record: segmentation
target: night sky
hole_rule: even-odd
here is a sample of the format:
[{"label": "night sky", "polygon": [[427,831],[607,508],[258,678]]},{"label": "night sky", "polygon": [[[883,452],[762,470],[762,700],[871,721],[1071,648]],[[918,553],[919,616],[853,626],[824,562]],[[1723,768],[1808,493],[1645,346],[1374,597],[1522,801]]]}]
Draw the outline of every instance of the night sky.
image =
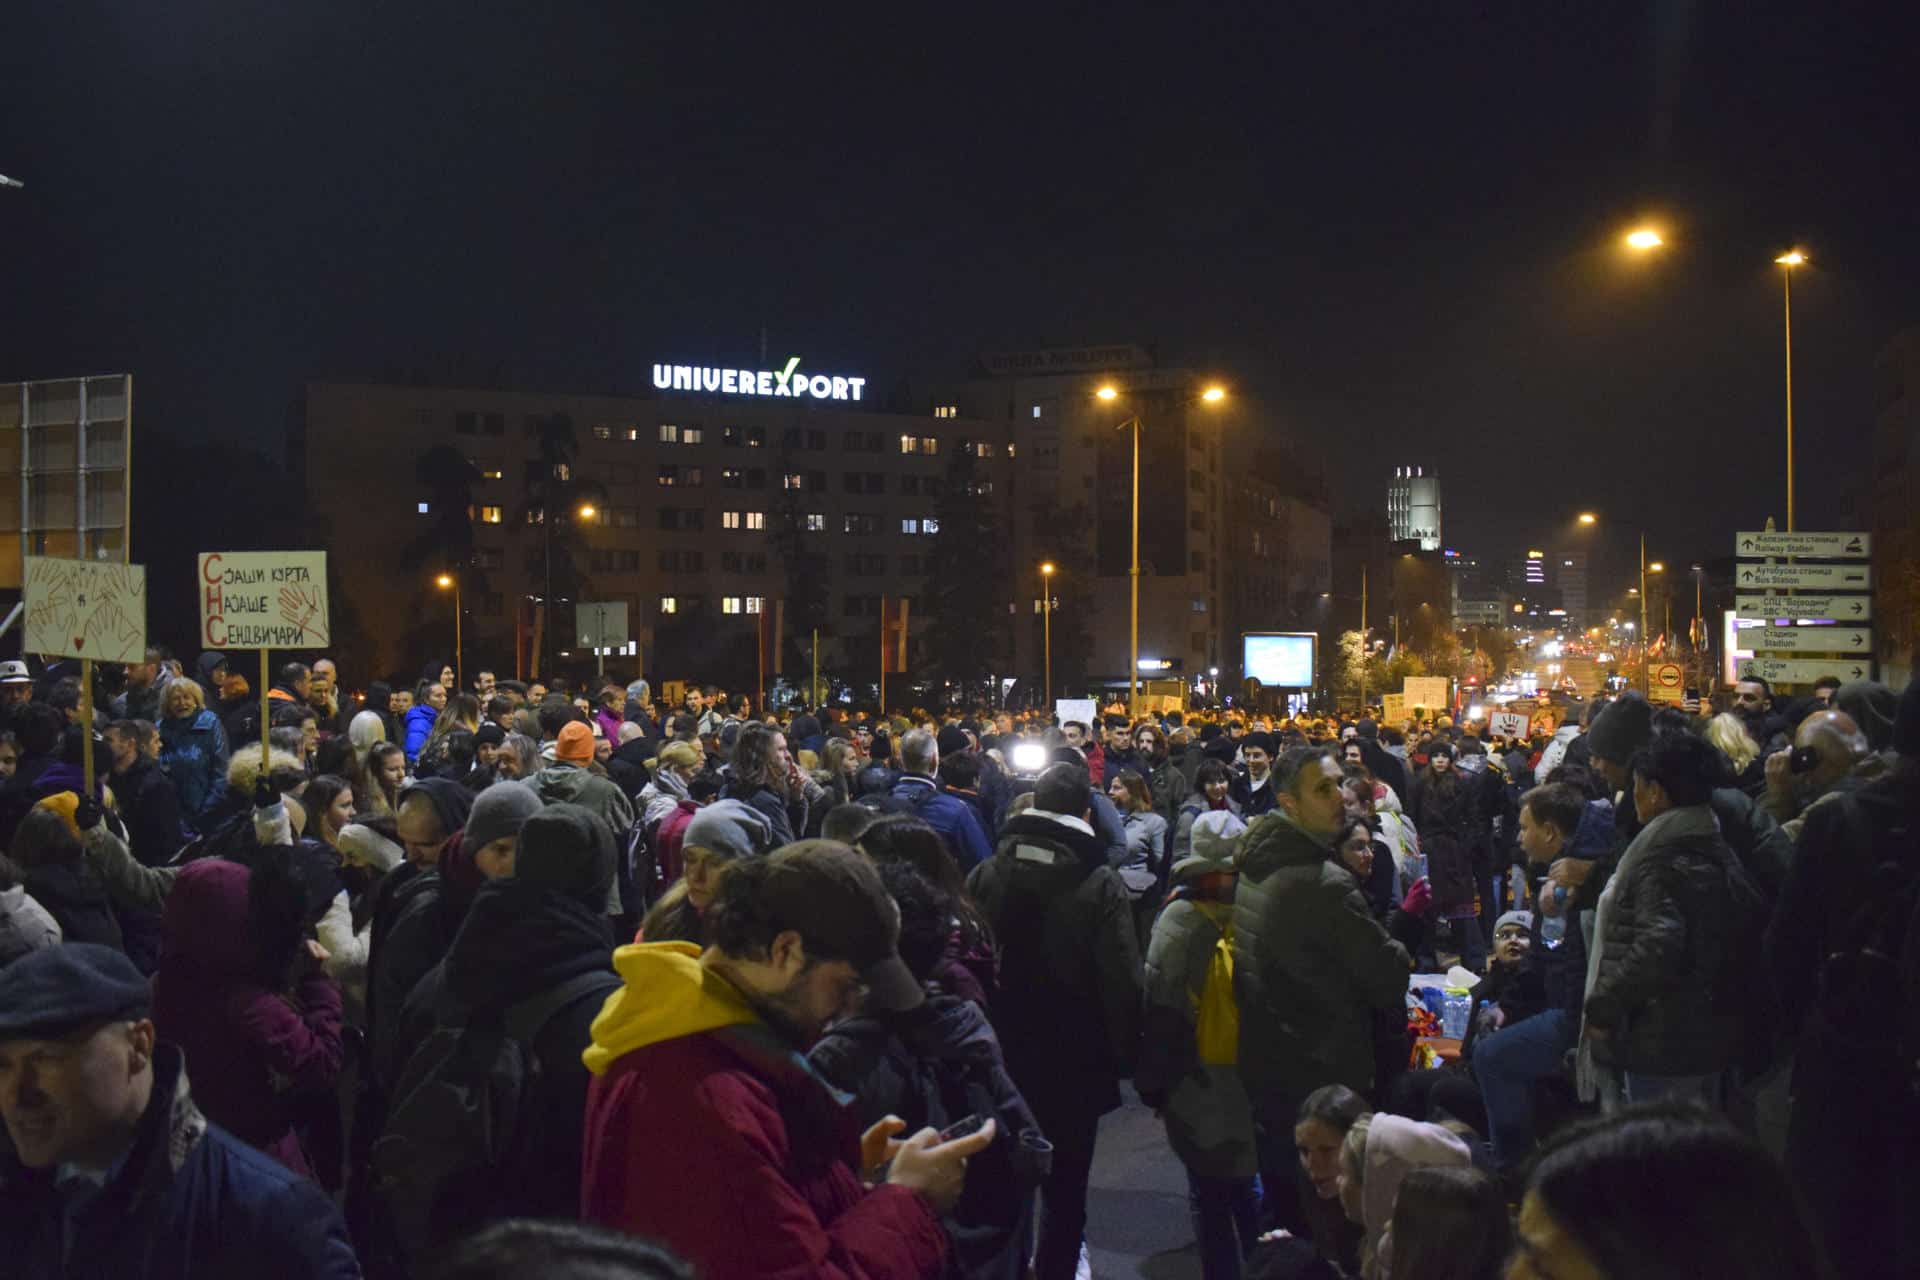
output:
[{"label": "night sky", "polygon": [[[1141,340],[1169,361],[1217,369],[1293,436],[1322,442],[1341,511],[1376,504],[1395,461],[1442,469],[1449,544],[1488,556],[1524,548],[1589,508],[1601,511],[1618,568],[1643,521],[1656,556],[1726,555],[1732,530],[1783,512],[1780,276],[1770,259],[1797,242],[1814,260],[1794,281],[1802,527],[1833,527],[1864,494],[1876,351],[1902,325],[1920,321],[1920,169],[1910,6],[1837,4],[1338,4],[1021,6],[812,6],[99,2],[15,0],[0,18],[0,170],[29,184],[0,194],[0,379],[131,370],[142,438],[248,440],[273,451],[307,376],[502,375],[528,387],[638,390],[653,360],[751,364],[764,326],[777,353],[868,374],[876,388],[962,374],[979,350]],[[1673,245],[1658,261],[1626,261],[1617,237],[1645,216],[1657,219]]]}]

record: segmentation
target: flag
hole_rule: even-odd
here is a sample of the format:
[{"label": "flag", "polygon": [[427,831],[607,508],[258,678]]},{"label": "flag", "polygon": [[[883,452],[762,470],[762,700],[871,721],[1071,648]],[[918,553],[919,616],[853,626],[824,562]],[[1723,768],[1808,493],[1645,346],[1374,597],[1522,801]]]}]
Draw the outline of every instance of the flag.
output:
[{"label": "flag", "polygon": [[907,646],[909,627],[910,599],[903,597],[893,598],[882,596],[881,620],[882,672],[903,675],[907,669]]},{"label": "flag", "polygon": [[761,671],[777,675],[783,674],[784,620],[784,598],[763,599],[757,621]]}]

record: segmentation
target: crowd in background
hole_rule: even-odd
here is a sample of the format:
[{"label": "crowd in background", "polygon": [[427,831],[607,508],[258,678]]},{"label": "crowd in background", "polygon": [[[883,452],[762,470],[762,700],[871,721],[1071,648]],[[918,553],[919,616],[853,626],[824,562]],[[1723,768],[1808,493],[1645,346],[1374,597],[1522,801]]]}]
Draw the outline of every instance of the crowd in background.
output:
[{"label": "crowd in background", "polygon": [[[1626,697],[1569,703],[1555,733],[1489,740],[1477,724],[1179,711],[1082,723],[988,709],[755,708],[751,697],[699,686],[668,707],[641,681],[519,682],[431,663],[412,687],[376,680],[350,695],[331,660],[284,663],[264,698],[216,651],[187,671],[159,650],[83,697],[73,665],[0,668],[0,1249],[29,1275],[639,1275],[1067,1278],[1086,1273],[1087,1190],[1101,1121],[1131,1090],[1158,1114],[1187,1182],[1205,1276],[1883,1276],[1916,1265],[1920,891],[1920,690],[1828,682],[1798,701],[1743,681],[1715,717]],[[1471,987],[1458,1035],[1429,1024],[1420,974]]]}]

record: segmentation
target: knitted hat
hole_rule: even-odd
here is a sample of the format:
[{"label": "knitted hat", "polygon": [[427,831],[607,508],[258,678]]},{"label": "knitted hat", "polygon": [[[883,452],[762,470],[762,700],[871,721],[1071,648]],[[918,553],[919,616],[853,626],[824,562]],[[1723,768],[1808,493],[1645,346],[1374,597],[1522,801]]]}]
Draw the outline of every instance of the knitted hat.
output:
[{"label": "knitted hat", "polygon": [[1192,855],[1180,860],[1173,870],[1177,873],[1194,864],[1204,863],[1218,867],[1230,865],[1238,846],[1238,838],[1247,827],[1240,817],[1229,810],[1209,810],[1195,817],[1191,834]]},{"label": "knitted hat", "polygon": [[554,748],[556,760],[572,763],[583,764],[592,760],[594,755],[593,734],[587,724],[577,721],[571,721],[562,727],[556,739]]},{"label": "knitted hat", "polygon": [[1651,740],[1651,705],[1640,697],[1621,698],[1606,707],[1594,720],[1588,732],[1588,744],[1591,755],[1619,765],[1628,764],[1636,752]]},{"label": "knitted hat", "polygon": [[[560,891],[595,907],[604,905],[616,870],[617,852],[613,833],[604,820],[584,807],[560,802],[539,809],[536,796],[537,811],[523,821],[514,867],[514,877],[523,884],[533,884]],[[502,783],[488,789],[484,796],[508,787],[531,791],[517,783]]]},{"label": "knitted hat", "polygon": [[1533,925],[1533,913],[1525,910],[1512,910],[1499,915],[1495,927],[1495,935],[1501,929],[1511,924],[1515,924],[1530,932]]},{"label": "knitted hat", "polygon": [[739,800],[725,798],[704,807],[687,823],[682,840],[683,849],[696,847],[728,859],[768,853],[773,846],[773,829],[768,819],[757,810]]},{"label": "knitted hat", "polygon": [[505,729],[497,723],[491,721],[481,725],[475,734],[476,745],[500,747],[504,742],[506,735]]},{"label": "knitted hat", "polygon": [[937,735],[936,742],[940,756],[946,757],[963,753],[970,749],[972,744],[966,732],[954,724],[941,727]]},{"label": "knitted hat", "polygon": [[502,781],[489,786],[478,794],[469,813],[465,828],[465,840],[477,850],[499,839],[518,835],[526,821],[541,810],[543,803],[539,795],[530,787],[519,781]]}]

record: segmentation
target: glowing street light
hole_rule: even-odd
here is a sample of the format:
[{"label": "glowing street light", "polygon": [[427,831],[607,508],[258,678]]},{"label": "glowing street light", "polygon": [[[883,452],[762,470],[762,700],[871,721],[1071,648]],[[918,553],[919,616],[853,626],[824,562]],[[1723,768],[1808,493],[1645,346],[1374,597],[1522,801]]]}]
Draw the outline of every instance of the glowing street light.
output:
[{"label": "glowing street light", "polygon": [[1774,259],[1775,264],[1783,266],[1783,314],[1785,337],[1785,375],[1787,472],[1786,477],[1787,499],[1786,505],[1787,531],[1795,531],[1795,507],[1792,378],[1791,289],[1792,269],[1807,263],[1807,256],[1796,247]]},{"label": "glowing street light", "polygon": [[1044,561],[1039,566],[1039,571],[1042,576],[1043,600],[1043,638],[1045,705],[1047,715],[1053,714],[1054,704],[1051,692],[1051,615],[1054,606],[1051,579],[1057,568],[1052,561]]},{"label": "glowing street light", "polygon": [[1626,235],[1625,243],[1629,248],[1639,252],[1644,252],[1665,246],[1665,242],[1659,232],[1651,228],[1639,228]]},{"label": "glowing street light", "polygon": [[1591,526],[1596,524],[1598,518],[1593,512],[1581,512],[1577,518],[1578,523],[1584,526]]},{"label": "glowing street light", "polygon": [[435,577],[435,585],[442,590],[452,589],[454,596],[455,618],[455,657],[456,683],[464,687],[463,645],[462,638],[462,608],[459,576],[443,571]]},{"label": "glowing street light", "polygon": [[1213,385],[1205,389],[1201,395],[1202,400],[1209,403],[1218,403],[1226,398],[1226,391],[1218,385]]}]

